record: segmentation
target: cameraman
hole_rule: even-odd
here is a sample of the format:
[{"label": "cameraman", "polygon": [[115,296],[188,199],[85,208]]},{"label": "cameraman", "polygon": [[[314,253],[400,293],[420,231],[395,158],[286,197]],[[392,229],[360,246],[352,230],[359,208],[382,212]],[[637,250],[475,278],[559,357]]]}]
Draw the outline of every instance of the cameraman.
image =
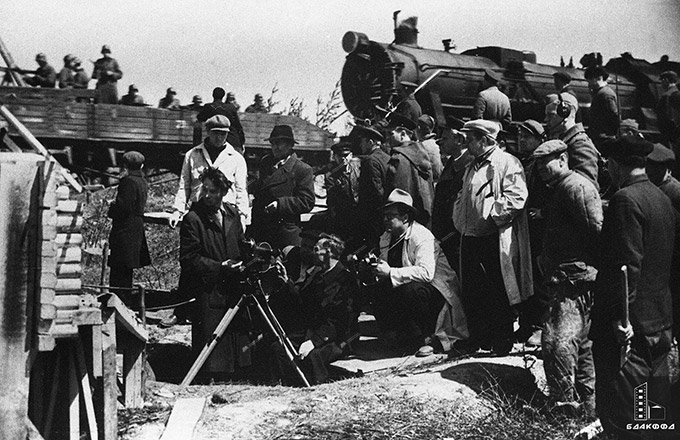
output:
[{"label": "cameraman", "polygon": [[[230,182],[221,171],[215,168],[207,168],[199,177],[202,184],[200,199],[192,205],[190,210],[183,219],[180,230],[180,259],[181,271],[179,283],[179,292],[187,296],[195,296],[197,300],[195,312],[192,321],[192,346],[198,353],[210,338],[217,325],[227,311],[237,301],[239,278],[237,274],[242,264],[239,245],[244,237],[238,209],[234,205],[221,202],[231,186]],[[250,365],[250,359],[238,352],[236,348],[247,343],[246,336],[238,334],[241,314],[237,316],[204,365],[203,370],[206,376],[215,379],[222,379],[224,375],[234,373],[238,366],[243,367]]]},{"label": "cameraman", "polygon": [[[303,279],[295,285],[288,279],[284,265],[279,265],[282,276],[290,288],[297,303],[303,330],[297,333],[290,333],[291,341],[297,346],[302,362],[301,367],[312,384],[326,383],[329,378],[328,365],[342,357],[351,321],[355,316],[352,311],[355,281],[350,273],[339,260],[345,246],[344,242],[335,235],[322,234],[314,247],[315,265],[308,271]],[[288,361],[279,346],[274,345],[274,373],[278,378],[288,381],[293,377]]]},{"label": "cameraman", "polygon": [[[411,195],[398,187],[392,191],[383,207],[383,215],[386,232],[380,237],[380,259],[374,269],[375,275],[381,280],[374,290],[374,314],[388,345],[397,345],[426,344],[417,353],[422,356],[426,356],[436,350],[451,351],[454,341],[467,339],[468,335],[466,320],[458,294],[459,286],[457,277],[430,231],[413,219],[416,214]],[[437,336],[434,341],[430,337],[433,332]],[[397,338],[401,339],[402,344],[397,344]]]}]

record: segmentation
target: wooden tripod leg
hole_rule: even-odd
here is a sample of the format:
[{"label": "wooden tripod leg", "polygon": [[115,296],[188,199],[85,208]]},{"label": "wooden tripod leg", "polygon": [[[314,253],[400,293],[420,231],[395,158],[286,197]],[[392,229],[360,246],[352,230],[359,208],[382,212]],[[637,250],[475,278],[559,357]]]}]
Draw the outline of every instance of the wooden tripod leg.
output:
[{"label": "wooden tripod leg", "polygon": [[236,314],[239,310],[245,300],[245,295],[242,295],[236,305],[232,308],[228,309],[224,316],[218,324],[210,339],[201,352],[180,385],[180,387],[189,386],[212,352]]}]

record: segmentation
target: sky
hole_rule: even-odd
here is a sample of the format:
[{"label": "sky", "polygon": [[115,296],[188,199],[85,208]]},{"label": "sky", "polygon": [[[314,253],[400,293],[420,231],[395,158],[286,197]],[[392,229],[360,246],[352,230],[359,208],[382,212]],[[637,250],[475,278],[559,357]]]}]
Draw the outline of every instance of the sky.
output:
[{"label": "sky", "polygon": [[136,84],[147,103],[156,104],[170,86],[176,88],[181,103],[188,104],[194,94],[200,94],[207,103],[215,86],[234,92],[243,109],[252,102],[253,94],[260,92],[267,98],[275,85],[279,89],[274,98],[282,103],[273,110],[280,111],[294,97],[303,98],[305,106],[304,114],[313,118],[317,97],[327,98],[340,78],[345,55],[341,45],[342,36],[349,30],[365,33],[371,40],[389,43],[393,38],[392,11],[402,10],[401,16],[418,15],[420,47],[440,49],[442,39],[451,38],[459,51],[489,45],[535,51],[539,63],[558,64],[562,54],[567,62],[572,55],[576,64],[584,53],[601,52],[605,61],[626,51],[653,63],[665,54],[680,62],[680,0],[452,0],[448,1],[312,0],[144,0],[49,0],[1,0],[0,5],[0,36],[16,62],[22,68],[35,68],[34,55],[44,51],[53,67],[60,70],[64,54],[72,53],[80,57],[91,74],[92,61],[100,57],[101,46],[108,43],[124,74],[118,85],[120,95],[125,94],[130,83]]}]

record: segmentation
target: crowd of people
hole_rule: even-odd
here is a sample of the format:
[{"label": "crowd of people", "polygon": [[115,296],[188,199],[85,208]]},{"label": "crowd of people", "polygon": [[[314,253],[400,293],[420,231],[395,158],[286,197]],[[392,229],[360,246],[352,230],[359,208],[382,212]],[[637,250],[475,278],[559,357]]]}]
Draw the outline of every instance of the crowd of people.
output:
[{"label": "crowd of people", "polygon": [[[48,63],[46,55],[42,53],[37,54],[35,60],[39,67],[33,72],[24,76],[25,83],[33,87],[69,89],[87,89],[89,84],[90,80],[97,80],[95,88],[97,92],[96,103],[128,105],[133,106],[150,106],[139,93],[138,87],[134,84],[129,84],[128,93],[119,98],[117,82],[124,76],[116,59],[111,56],[111,49],[109,45],[103,45],[101,51],[102,57],[93,62],[93,70],[91,78],[82,66],[82,61],[77,56],[70,54],[64,55],[64,66],[58,73],[54,67]],[[166,91],[166,95],[160,99],[157,108],[171,110],[188,109],[199,112],[203,107],[203,102],[200,95],[194,95],[190,105],[183,106],[177,97],[177,93],[173,87],[169,87]],[[253,103],[245,109],[245,113],[269,113],[270,105],[265,102],[261,93],[254,95]],[[240,107],[233,92],[229,92],[222,96],[224,103],[232,107],[238,112]]]},{"label": "crowd of people", "polygon": [[[279,311],[304,369],[314,384],[329,380],[328,364],[347,354],[360,312],[373,313],[380,330],[380,340],[387,346],[416,351],[421,357],[440,351],[456,357],[478,353],[506,356],[517,342],[541,345],[551,404],[556,410],[600,419],[606,431],[622,438],[638,435],[626,427],[634,421],[636,388],[646,383],[649,400],[668,409],[668,421],[680,407],[678,385],[669,369],[678,352],[671,349],[680,331],[679,215],[680,185],[674,176],[680,119],[676,73],[664,72],[666,94],[659,105],[667,123],[662,132],[665,143],[652,144],[639,133],[635,120],[619,121],[618,108],[602,67],[586,69],[593,99],[588,130],[579,121],[579,102],[570,90],[568,73],[555,73],[556,93],[546,96],[545,124],[529,119],[513,126],[509,100],[496,86],[499,78],[489,70],[474,108],[474,118],[466,122],[451,117],[442,128],[413,99],[414,84],[403,84],[402,100],[383,120],[357,125],[333,147],[333,161],[321,170],[327,190],[328,212],[315,216],[304,232],[299,218],[315,206],[314,170],[295,155],[295,134],[289,125],[276,125],[270,134],[271,153],[261,160],[256,181],[247,182],[248,170],[242,155],[243,129],[231,118],[237,109],[222,101],[226,92],[218,87],[199,114],[208,136],[185,155],[170,225],[180,224],[180,295],[197,297],[195,309],[179,309],[161,324],[170,325],[189,319],[196,328],[196,348],[208,339],[218,320],[236,303],[249,253],[243,242],[247,236],[281,251],[269,267],[274,273],[271,307]],[[259,362],[240,348],[252,345],[254,324],[243,317],[224,336],[203,372],[211,377],[229,377]],[[272,379],[295,383],[290,366],[275,342],[267,363]],[[132,183],[139,157],[125,159]],[[120,199],[132,194],[121,181]],[[123,200],[111,211],[115,222]],[[506,135],[516,128],[517,143]]]}]

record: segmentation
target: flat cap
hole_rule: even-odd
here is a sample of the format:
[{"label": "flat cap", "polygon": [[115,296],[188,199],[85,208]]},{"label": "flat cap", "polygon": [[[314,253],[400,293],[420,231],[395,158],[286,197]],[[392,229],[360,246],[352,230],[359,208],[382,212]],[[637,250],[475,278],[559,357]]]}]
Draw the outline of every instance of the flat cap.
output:
[{"label": "flat cap", "polygon": [[669,148],[659,143],[654,143],[652,152],[646,157],[649,161],[660,164],[673,163],[675,162],[675,155],[673,151]]},{"label": "flat cap", "polygon": [[128,151],[123,155],[122,160],[123,165],[127,168],[131,170],[136,170],[140,169],[145,160],[145,158],[143,154],[137,151]]},{"label": "flat cap", "polygon": [[402,87],[406,88],[410,88],[415,89],[418,87],[418,84],[408,81],[401,81],[400,83]]},{"label": "flat cap", "polygon": [[379,141],[384,141],[384,137],[380,130],[374,126],[368,125],[357,124],[353,128],[348,137],[355,139],[367,138],[372,139]]},{"label": "flat cap", "polygon": [[417,123],[410,118],[400,113],[391,113],[387,118],[388,123],[387,127],[402,127],[411,130],[415,130],[417,127]]},{"label": "flat cap", "polygon": [[601,148],[602,156],[618,158],[633,157],[638,157],[643,158],[653,151],[654,147],[652,143],[641,137],[635,136],[623,136],[604,143]]},{"label": "flat cap", "polygon": [[216,115],[206,120],[205,125],[206,130],[211,131],[211,130],[228,131],[231,124],[229,119],[223,115]]},{"label": "flat cap", "polygon": [[678,74],[674,71],[665,71],[660,74],[660,79],[667,79],[669,82],[674,83],[678,81]]},{"label": "flat cap", "polygon": [[543,125],[537,121],[532,119],[528,119],[520,124],[519,125],[520,128],[525,130],[531,134],[531,135],[536,137],[540,137],[544,136],[545,132]]},{"label": "flat cap", "polygon": [[500,130],[500,126],[497,122],[488,120],[478,119],[466,122],[461,129],[462,132],[469,131],[474,131],[478,132],[495,140]]},{"label": "flat cap", "polygon": [[585,70],[584,75],[586,79],[593,79],[601,76],[604,80],[608,79],[608,72],[601,66],[592,66],[590,67],[589,67]]},{"label": "flat cap", "polygon": [[496,83],[501,81],[501,75],[491,69],[485,69],[485,73],[484,78]]},{"label": "flat cap", "polygon": [[632,129],[637,130],[639,129],[639,125],[637,121],[634,119],[632,119],[628,118],[630,119],[625,119],[620,122],[619,128],[628,128]]},{"label": "flat cap", "polygon": [[567,83],[571,82],[572,78],[570,74],[564,71],[558,71],[554,73],[553,72],[553,77],[561,80],[566,83]]},{"label": "flat cap", "polygon": [[538,158],[560,153],[567,151],[567,147],[566,143],[561,140],[557,139],[553,139],[545,142],[539,145],[533,152],[532,157]]}]

